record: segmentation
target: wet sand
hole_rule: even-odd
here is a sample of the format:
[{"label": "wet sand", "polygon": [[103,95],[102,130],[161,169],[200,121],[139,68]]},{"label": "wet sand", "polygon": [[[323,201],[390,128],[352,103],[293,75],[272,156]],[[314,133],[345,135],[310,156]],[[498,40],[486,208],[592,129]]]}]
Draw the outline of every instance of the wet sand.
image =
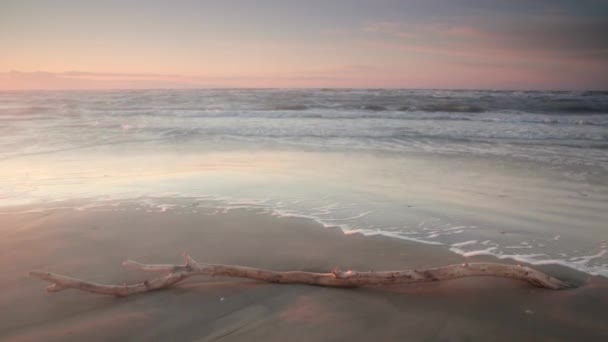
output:
[{"label": "wet sand", "polygon": [[[500,340],[506,341],[603,340],[608,337],[608,278],[587,276],[561,267],[543,267],[551,274],[583,285],[575,289],[563,291],[542,290],[512,280],[489,278],[473,278],[434,283],[376,288],[338,289],[299,285],[278,285],[240,279],[201,277],[190,279],[171,289],[124,298],[97,295],[70,290],[48,294],[43,289],[49,284],[27,277],[28,270],[41,269],[103,283],[139,282],[151,275],[120,268],[124,258],[153,263],[179,263],[181,251],[187,251],[199,262],[234,264],[279,270],[327,271],[335,268],[363,270],[385,270],[440,266],[465,261],[463,257],[449,252],[445,248],[386,238],[343,234],[339,229],[327,229],[307,219],[275,217],[252,210],[238,209],[224,213],[173,211],[148,212],[135,207],[103,211],[63,209],[0,215],[0,340],[14,341],[191,340],[265,341],[367,341],[372,340],[477,341]],[[468,261],[489,260],[474,257]]]}]

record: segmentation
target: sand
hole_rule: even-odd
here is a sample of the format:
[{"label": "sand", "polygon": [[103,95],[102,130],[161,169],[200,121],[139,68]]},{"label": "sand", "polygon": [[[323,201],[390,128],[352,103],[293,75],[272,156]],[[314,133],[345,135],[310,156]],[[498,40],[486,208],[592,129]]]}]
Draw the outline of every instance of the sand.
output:
[{"label": "sand", "polygon": [[601,340],[608,338],[608,279],[600,277],[590,277],[559,267],[543,268],[553,275],[584,284],[576,289],[564,291],[541,290],[513,280],[486,278],[473,278],[426,284],[376,288],[338,289],[299,285],[275,285],[240,279],[201,277],[191,279],[171,289],[124,298],[97,295],[71,290],[49,294],[44,291],[46,283],[26,277],[29,270],[41,269],[105,283],[137,282],[150,275],[120,268],[124,258],[153,263],[179,263],[181,251],[187,251],[200,262],[235,264],[280,270],[326,271],[335,268],[363,270],[383,270],[438,266],[461,262],[465,259],[440,247],[386,238],[344,234],[338,229],[325,228],[307,219],[274,217],[254,210],[238,209],[223,213],[174,211],[147,212],[136,207],[122,207],[105,211],[62,209],[0,215],[0,341],[102,341],[113,340],[256,341],[343,341],[395,340],[434,341],[502,340],[506,341]]}]

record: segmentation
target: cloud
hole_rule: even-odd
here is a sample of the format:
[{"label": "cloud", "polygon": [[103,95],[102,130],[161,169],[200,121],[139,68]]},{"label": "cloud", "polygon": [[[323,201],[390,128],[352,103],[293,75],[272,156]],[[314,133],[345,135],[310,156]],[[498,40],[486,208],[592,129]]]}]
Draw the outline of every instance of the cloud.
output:
[{"label": "cloud", "polygon": [[498,35],[490,31],[484,30],[471,26],[451,26],[441,29],[438,33],[454,37],[466,39],[486,40],[489,39],[501,39],[500,35]]},{"label": "cloud", "polygon": [[410,38],[415,36],[416,32],[408,31],[406,27],[402,23],[385,21],[383,22],[373,22],[366,25],[364,29],[367,32],[385,34],[398,38]]},{"label": "cloud", "polygon": [[65,77],[81,77],[104,78],[143,78],[141,79],[150,78],[179,78],[182,76],[175,74],[169,74],[147,73],[119,73],[97,72],[69,71],[66,71],[68,72],[56,73],[54,75]]},{"label": "cloud", "polygon": [[408,64],[426,71],[425,77],[416,80],[423,83],[427,79],[446,86],[471,87],[547,89],[582,89],[587,88],[608,89],[608,39],[604,32],[608,32],[608,18],[602,16],[590,17],[565,16],[561,14],[541,15],[522,14],[516,17],[496,16],[445,16],[435,20],[380,21],[368,23],[361,27],[362,37],[360,44],[376,54],[390,56],[391,61],[400,60],[402,65]]},{"label": "cloud", "polygon": [[506,56],[522,58],[543,58],[548,61],[561,60],[583,60],[601,63],[608,63],[608,27],[608,17],[572,17],[560,15],[542,16],[523,16],[516,18],[452,17],[442,18],[442,22],[379,22],[369,23],[363,27],[363,31],[373,35],[374,41],[388,43],[412,51],[450,56],[465,56],[494,57]]},{"label": "cloud", "polygon": [[[0,90],[25,90],[116,89],[153,89],[182,88],[233,88],[248,87],[257,88],[292,87],[364,87],[366,81],[370,81],[369,74],[376,72],[374,67],[363,65],[350,65],[345,67],[314,69],[275,74],[269,74],[225,76],[186,75],[143,73],[114,73],[79,71],[57,72],[31,72],[13,71],[0,73]],[[380,80],[377,84],[382,84]]]},{"label": "cloud", "polygon": [[55,73],[51,72],[23,72],[14,70],[6,73],[0,73],[0,90],[8,90],[61,89],[105,89],[128,88],[180,88],[192,85],[189,81],[178,76],[174,75],[133,74],[85,72],[75,71]]}]

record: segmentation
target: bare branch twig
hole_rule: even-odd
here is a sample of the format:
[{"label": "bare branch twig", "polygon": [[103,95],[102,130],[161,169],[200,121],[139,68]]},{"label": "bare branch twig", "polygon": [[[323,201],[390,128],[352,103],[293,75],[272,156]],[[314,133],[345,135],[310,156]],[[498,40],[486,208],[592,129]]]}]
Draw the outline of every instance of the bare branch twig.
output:
[{"label": "bare branch twig", "polygon": [[236,277],[245,278],[274,283],[289,284],[304,284],[334,287],[354,287],[374,285],[388,285],[440,281],[466,277],[487,276],[510,278],[526,282],[537,287],[555,290],[569,288],[569,284],[537,270],[524,266],[493,263],[473,263],[457,264],[438,268],[375,272],[337,271],[326,273],[320,273],[297,271],[291,271],[281,272],[241,266],[213,264],[201,264],[192,259],[188,254],[184,253],[184,265],[158,264],[142,264],[134,261],[128,260],[122,264],[126,267],[149,272],[169,273],[164,276],[133,285],[107,285],[89,282],[57,274],[40,271],[30,271],[30,276],[51,282],[46,291],[57,292],[70,288],[93,293],[120,296],[124,296],[167,288],[191,276],[204,275]]}]

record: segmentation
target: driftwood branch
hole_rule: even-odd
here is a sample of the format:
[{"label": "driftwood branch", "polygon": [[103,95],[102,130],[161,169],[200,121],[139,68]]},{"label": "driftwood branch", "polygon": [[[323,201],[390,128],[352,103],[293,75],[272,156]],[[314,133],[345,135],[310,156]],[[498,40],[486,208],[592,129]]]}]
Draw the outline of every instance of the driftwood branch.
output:
[{"label": "driftwood branch", "polygon": [[239,266],[212,264],[200,264],[184,252],[184,265],[143,264],[130,260],[124,261],[123,266],[133,269],[150,272],[168,273],[167,275],[132,285],[107,285],[89,282],[57,274],[40,271],[30,271],[30,276],[42,279],[53,284],[46,288],[48,292],[58,292],[70,288],[93,293],[120,296],[126,296],[166,288],[176,284],[191,276],[204,275],[246,278],[273,283],[290,284],[304,284],[334,287],[354,287],[374,285],[384,285],[429,282],[447,280],[466,277],[487,276],[510,278],[526,282],[537,287],[556,290],[571,287],[568,283],[559,280],[537,270],[524,266],[493,263],[469,263],[452,265],[438,268],[375,272],[335,271],[328,273],[320,273],[296,271],[282,272]]}]

